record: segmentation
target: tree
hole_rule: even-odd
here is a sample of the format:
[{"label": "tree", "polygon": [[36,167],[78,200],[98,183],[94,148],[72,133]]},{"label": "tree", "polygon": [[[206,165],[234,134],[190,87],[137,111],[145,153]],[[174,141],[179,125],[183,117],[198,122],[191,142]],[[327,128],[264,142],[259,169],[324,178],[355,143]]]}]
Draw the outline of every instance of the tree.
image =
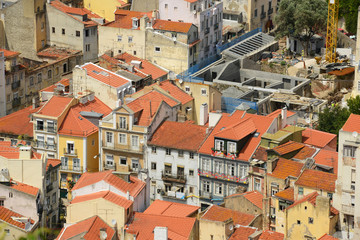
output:
[{"label": "tree", "polygon": [[299,39],[304,50],[306,56],[308,53],[309,43],[314,34],[318,33],[325,32],[327,24],[327,1],[321,0],[282,0],[280,3],[278,12],[275,18],[275,22],[277,26],[276,36],[279,38],[285,36],[289,37],[293,37]]},{"label": "tree", "polygon": [[319,119],[317,128],[318,130],[327,132],[332,133],[338,135],[339,131],[343,126],[347,120],[350,115],[350,111],[346,108],[342,108],[341,106],[337,105],[335,106],[330,108],[326,108],[323,112],[319,114]]},{"label": "tree", "polygon": [[347,103],[349,110],[351,113],[360,115],[360,97],[359,95],[354,98],[351,98],[347,100]]},{"label": "tree", "polygon": [[358,9],[360,5],[360,1],[358,0],[339,0],[339,17],[344,17],[345,20],[346,30],[351,33],[356,34],[357,30]]}]

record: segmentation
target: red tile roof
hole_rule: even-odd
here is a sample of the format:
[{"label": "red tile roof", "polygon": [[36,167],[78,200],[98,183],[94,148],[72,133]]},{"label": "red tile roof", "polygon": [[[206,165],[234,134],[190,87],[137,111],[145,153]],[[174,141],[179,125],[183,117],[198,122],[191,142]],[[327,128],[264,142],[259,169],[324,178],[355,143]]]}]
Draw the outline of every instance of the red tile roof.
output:
[{"label": "red tile roof", "polygon": [[306,146],[300,150],[293,158],[293,159],[300,160],[304,160],[311,157],[315,154],[316,150],[317,149],[310,147]]},{"label": "red tile roof", "polygon": [[[101,18],[100,16],[92,12],[85,8],[78,8],[70,7],[61,2],[57,0],[53,1],[51,1],[51,6],[52,6],[61,11],[65,13],[69,16],[82,23],[87,27],[91,26],[95,26],[99,24],[98,23],[94,21],[91,20],[91,18]],[[81,20],[75,16],[73,15],[81,15],[79,16],[87,15],[87,17],[88,19],[84,21]]]},{"label": "red tile roof", "polygon": [[251,227],[239,226],[231,236],[229,239],[230,240],[246,240],[250,239],[248,237],[257,231],[257,228]]},{"label": "red tile roof", "polygon": [[57,159],[47,159],[46,170],[46,172],[51,165],[53,168],[54,168],[60,165],[61,164],[61,160]]},{"label": "red tile roof", "polygon": [[246,118],[248,119],[240,120],[240,122],[233,125],[231,125],[222,129],[214,134],[214,137],[227,139],[234,140],[238,141],[246,137],[250,134],[256,132],[256,128],[254,123],[251,118]]},{"label": "red tile roof", "polygon": [[52,117],[59,117],[71,103],[73,99],[73,98],[68,97],[56,96],[52,96],[49,100],[49,101],[44,104],[37,113],[38,114],[39,114]]},{"label": "red tile roof", "polygon": [[64,227],[60,232],[57,238],[55,239],[60,240],[62,240],[71,239],[76,236],[79,236],[83,234],[82,239],[91,240],[96,239],[100,239],[99,233],[100,234],[100,229],[105,229],[105,230],[107,234],[107,238],[105,239],[111,239],[113,238],[115,234],[115,230],[103,221],[100,217],[96,216],[94,216],[89,218],[82,221],[80,221],[72,225]]},{"label": "red tile roof", "polygon": [[131,108],[130,109],[136,113],[140,113],[140,116],[138,117],[138,121],[136,125],[143,126],[149,126],[153,118],[161,105],[162,101],[163,102],[167,103],[170,107],[173,107],[180,104],[180,103],[165,95],[161,93],[156,90],[153,90],[149,92],[136,99],[129,103],[127,103],[127,107]]},{"label": "red tile roof", "polygon": [[153,79],[157,79],[166,75],[167,75],[167,72],[149,62],[150,61],[145,60],[124,52],[124,53],[121,54],[114,57],[115,58],[122,61],[126,62],[127,64],[131,64],[131,61],[135,60],[136,61],[141,61],[141,67],[139,70],[144,73],[152,76]]},{"label": "red tile roof", "polygon": [[256,131],[260,134],[256,137],[250,137],[246,144],[241,150],[238,155],[237,160],[248,161],[253,154],[257,148],[261,140],[261,136],[267,131],[274,119],[263,116],[252,114],[245,113],[244,111],[237,110],[231,114],[222,114],[221,118],[210,135],[206,140],[199,150],[200,153],[211,155],[213,151],[210,149],[214,147],[214,135],[220,131],[220,129],[232,126],[240,121],[250,118],[253,122],[256,127]]},{"label": "red tile roof", "polygon": [[277,232],[275,232],[267,230],[263,230],[263,231],[259,239],[257,240],[284,240],[284,234]]},{"label": "red tile roof", "polygon": [[134,203],[130,200],[127,200],[126,198],[114,193],[110,191],[99,191],[101,192],[97,192],[79,196],[76,196],[71,202],[71,204],[74,204],[92,200],[102,198],[113,203],[122,207],[126,209],[128,209]]},{"label": "red tile roof", "polygon": [[[106,24],[104,24],[104,26],[117,28],[132,29],[133,29],[132,18],[135,18],[140,19],[145,16],[146,16],[149,18],[151,18],[152,12],[141,12],[126,10],[121,9],[117,9],[115,12],[115,21],[110,22]],[[139,27],[135,30],[139,30],[140,28],[140,24],[138,25]]]},{"label": "red tile roof", "polygon": [[194,152],[198,150],[205,138],[207,134],[206,131],[206,127],[193,124],[190,122],[179,122],[165,121],[160,125],[151,138],[148,143],[148,145],[153,145],[168,148],[172,148],[192,151]]},{"label": "red tile roof", "polygon": [[294,202],[294,188],[290,187],[286,189],[279,192],[274,195],[275,196],[279,198],[280,198],[290,201]]},{"label": "red tile roof", "polygon": [[229,209],[215,205],[211,205],[213,206],[209,207],[201,218],[202,219],[206,220],[223,222],[231,218],[232,218],[234,225],[239,224],[239,225],[248,226],[255,218],[255,216],[250,214],[240,212]]},{"label": "red tile roof", "polygon": [[306,144],[312,145],[317,147],[322,148],[324,147],[332,141],[332,140],[337,138],[338,137],[334,134],[329,133],[320,131],[319,130],[311,129],[308,128],[303,131],[302,130],[302,135],[303,139],[302,142]]},{"label": "red tile roof", "polygon": [[300,149],[304,148],[304,145],[300,143],[292,141],[290,141],[288,142],[273,148],[272,150],[276,152],[277,154],[281,155],[285,155],[285,154],[300,150]]},{"label": "red tile roof", "polygon": [[146,214],[160,215],[178,217],[189,217],[195,213],[197,213],[200,207],[184,204],[178,203],[159,200],[155,200],[144,212]]},{"label": "red tile roof", "polygon": [[338,238],[333,237],[327,234],[324,234],[323,236],[318,239],[319,240],[338,240]]},{"label": "red tile roof", "polygon": [[54,59],[56,60],[59,59],[67,58],[81,53],[81,51],[80,50],[76,50],[65,48],[61,48],[53,46],[52,47],[48,47],[38,52],[37,55],[38,57]]},{"label": "red tile roof", "polygon": [[[1,144],[0,147],[0,156],[1,156],[8,159],[19,159],[20,152],[20,148],[17,146],[10,146],[7,144]],[[37,152],[36,153],[34,149],[31,149],[32,153],[31,155],[31,159],[40,159],[42,158],[42,154],[41,154]]]},{"label": "red tile roof", "polygon": [[192,232],[195,226],[196,219],[187,217],[178,217],[159,215],[148,214],[136,212],[131,223],[127,227],[126,232],[132,234],[136,235],[136,240],[143,240],[154,239],[154,228],[158,226],[164,227],[168,227],[168,239],[181,240],[189,239]]},{"label": "red tile roof", "polygon": [[79,103],[75,106],[71,107],[64,119],[59,129],[58,133],[62,135],[66,135],[86,137],[98,131],[98,126],[93,123],[89,120],[82,116],[81,116],[80,112],[86,112],[99,113],[105,116],[109,114],[112,110],[105,104],[102,101],[95,97],[93,101],[90,101],[84,104]]},{"label": "red tile roof", "polygon": [[17,135],[22,135],[22,134],[26,135],[30,137],[33,137],[33,124],[30,120],[30,115],[33,113],[37,112],[40,108],[40,107],[33,109],[32,106],[25,108],[0,118],[0,131],[1,133],[5,133]]},{"label": "red tile roof", "polygon": [[[17,227],[23,229],[21,230],[25,230],[25,223],[18,221],[17,221],[12,218],[22,218],[26,217],[13,211],[9,209],[2,206],[0,206],[0,221],[6,222],[6,223]],[[35,224],[34,220],[33,220],[29,218],[31,224]]]},{"label": "red tile roof", "polygon": [[[278,109],[274,111],[273,112],[267,115],[267,117],[276,118],[280,115],[281,115],[282,109]],[[297,113],[287,110],[287,117],[290,117],[296,114]]]},{"label": "red tile roof", "polygon": [[350,114],[350,115],[346,122],[342,128],[343,131],[351,132],[355,132],[359,133],[360,131],[360,115],[352,114]]},{"label": "red tile roof", "polygon": [[181,102],[183,105],[193,100],[194,98],[190,95],[174,84],[173,84],[168,80],[167,80],[159,83],[159,84],[156,83],[152,86],[158,86],[165,91],[174,98]]},{"label": "red tile roof", "polygon": [[[124,64],[124,62],[116,59],[106,54],[103,54],[103,55],[99,57],[100,63],[99,65],[109,70],[114,72],[118,70],[119,68],[119,64]],[[128,69],[123,69],[125,68],[121,67],[121,70],[140,77],[143,78],[147,77],[148,75],[141,71],[133,65],[129,64],[131,66],[133,66],[133,71],[129,71]]]},{"label": "red tile roof", "polygon": [[[286,208],[286,210],[288,210],[295,206],[297,206],[299,204],[306,202],[306,201],[310,203],[315,207],[316,207],[316,199],[319,195],[315,190],[314,192],[309,194],[305,196],[301,199],[293,203],[293,204]],[[338,210],[331,206],[330,208],[330,212],[334,215],[336,215],[340,212]]]},{"label": "red tile roof", "polygon": [[249,191],[251,192],[247,192],[239,194],[233,194],[226,197],[226,198],[230,198],[238,196],[243,196],[249,201],[259,208],[262,209],[263,205],[262,200],[263,202],[263,195],[257,191]]},{"label": "red tile roof", "polygon": [[262,161],[266,161],[268,160],[267,157],[267,153],[266,149],[260,146],[259,146],[252,157],[253,159],[257,159]]},{"label": "red tile roof", "polygon": [[21,54],[18,52],[8,50],[4,49],[1,49],[0,47],[0,52],[4,52],[4,57],[7,58],[12,58],[17,56]]},{"label": "red tile roof", "polygon": [[315,162],[316,165],[330,167],[328,168],[333,168],[333,173],[337,175],[338,161],[338,152],[327,150],[321,149],[318,153],[314,158]]},{"label": "red tile roof", "polygon": [[156,19],[152,27],[156,30],[168,31],[175,32],[184,33],[188,33],[193,24],[192,23],[188,23],[172,21]]},{"label": "red tile roof", "polygon": [[125,78],[108,70],[98,66],[92,63],[87,63],[80,67],[87,70],[87,75],[93,78],[110,86],[116,88],[120,87],[131,82],[131,80]]},{"label": "red tile roof", "polygon": [[146,184],[142,181],[136,177],[130,176],[130,182],[127,182],[118,176],[112,173],[114,172],[110,170],[109,171],[97,172],[92,173],[88,172],[85,172],[80,178],[73,188],[72,191],[91,185],[101,181],[104,181],[112,186],[125,193],[129,191],[131,196],[136,197],[144,188]]},{"label": "red tile roof", "polygon": [[282,159],[284,158],[279,158],[275,168],[272,173],[268,173],[268,175],[277,178],[282,179],[286,179],[288,176],[297,177],[300,175],[302,167],[304,166],[304,164],[292,160]]},{"label": "red tile roof", "polygon": [[304,171],[295,183],[297,185],[307,187],[314,189],[323,190],[329,192],[335,192],[335,182],[337,178],[335,174],[319,171],[311,169],[305,169]]},{"label": "red tile roof", "polygon": [[60,81],[56,83],[41,90],[39,91],[42,92],[54,92],[55,89],[57,84],[61,84],[65,86],[65,87],[69,87],[70,83],[70,80],[68,79],[64,79],[60,80]]},{"label": "red tile roof", "polygon": [[37,196],[40,190],[39,189],[39,188],[34,187],[14,180],[11,180],[10,187],[14,189],[22,192],[25,193],[35,196]]}]

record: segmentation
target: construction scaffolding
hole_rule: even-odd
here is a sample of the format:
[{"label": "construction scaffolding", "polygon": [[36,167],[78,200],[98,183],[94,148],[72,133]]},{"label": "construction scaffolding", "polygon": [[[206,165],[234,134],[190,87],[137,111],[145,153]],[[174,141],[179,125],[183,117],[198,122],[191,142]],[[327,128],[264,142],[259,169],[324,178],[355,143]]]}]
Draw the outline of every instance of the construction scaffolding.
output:
[{"label": "construction scaffolding", "polygon": [[325,58],[327,62],[332,63],[336,62],[336,52],[337,42],[338,22],[339,2],[339,0],[329,0],[328,7],[328,16],[327,25],[326,46],[326,53]]}]

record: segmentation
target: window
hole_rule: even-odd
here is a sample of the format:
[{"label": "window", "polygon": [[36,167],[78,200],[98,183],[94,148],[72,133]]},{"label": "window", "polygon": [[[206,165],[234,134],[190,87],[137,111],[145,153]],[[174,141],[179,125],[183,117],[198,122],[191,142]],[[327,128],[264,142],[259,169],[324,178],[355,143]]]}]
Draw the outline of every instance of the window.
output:
[{"label": "window", "polygon": [[230,195],[236,193],[236,186],[234,185],[229,185],[228,188],[228,195]]},{"label": "window", "polygon": [[47,121],[47,131],[50,132],[54,132],[55,130],[55,125],[53,121]]},{"label": "window", "polygon": [[117,41],[120,42],[122,41],[122,36],[120,35],[117,36]]},{"label": "window", "polygon": [[137,148],[139,147],[139,136],[133,135],[132,136],[132,140],[131,144],[132,142],[132,147]]},{"label": "window", "polygon": [[80,176],[81,175],[76,174],[72,174],[72,179],[75,183],[79,180]]},{"label": "window", "polygon": [[184,151],[182,150],[178,150],[178,157],[183,157],[184,155]]},{"label": "window", "polygon": [[255,9],[254,14],[255,19],[257,16],[257,9]]},{"label": "window", "polygon": [[201,89],[201,94],[203,95],[207,95],[207,90],[204,88]]},{"label": "window", "polygon": [[248,175],[247,172],[248,168],[247,165],[245,165],[241,164],[240,167],[240,177],[243,178],[247,176]]},{"label": "window", "polygon": [[261,192],[261,184],[260,179],[256,178],[254,180],[254,190]]},{"label": "window", "polygon": [[134,37],[130,36],[128,38],[128,43],[132,43],[133,42],[133,38]]},{"label": "window", "polygon": [[327,197],[331,200],[333,199],[333,194],[331,193],[327,193]]},{"label": "window", "polygon": [[168,4],[165,4],[165,9],[169,8],[168,7]]},{"label": "window", "polygon": [[37,138],[37,147],[40,148],[44,148],[44,136],[38,135]]},{"label": "window", "polygon": [[[64,182],[66,181],[67,175],[66,173],[63,173],[61,174],[61,181]],[[64,165],[61,163],[61,166]],[[63,162],[63,161],[60,161]],[[63,158],[63,157],[62,157]],[[62,159],[61,160],[62,160]]]},{"label": "window", "polygon": [[201,189],[205,192],[210,192],[210,182],[208,181],[203,181],[202,188],[204,189]]},{"label": "window", "polygon": [[160,47],[155,47],[155,52],[160,52],[161,51]]},{"label": "window", "polygon": [[76,31],[76,37],[80,37],[80,31]]},{"label": "window", "polygon": [[185,90],[187,93],[190,92],[190,87],[189,86],[185,86]]},{"label": "window", "polygon": [[133,55],[136,55],[136,51],[133,51]]},{"label": "window", "polygon": [[194,153],[193,152],[189,152],[189,157],[190,159],[194,159]]},{"label": "window", "polygon": [[54,192],[52,196],[52,202],[53,204],[56,203],[57,197],[56,196],[56,192]]},{"label": "window", "polygon": [[124,129],[126,129],[126,117],[120,117],[119,120],[119,128]]},{"label": "window", "polygon": [[42,80],[42,75],[40,72],[37,76],[38,83],[40,83]]},{"label": "window", "polygon": [[106,162],[105,162],[107,166],[114,166],[114,160],[113,155],[106,155]]},{"label": "window", "polygon": [[66,149],[68,154],[74,154],[75,153],[74,150],[74,142],[67,142],[67,149]]},{"label": "window", "polygon": [[189,187],[189,193],[192,194],[194,193],[194,187]]},{"label": "window", "polygon": [[355,206],[355,196],[353,195],[351,195],[351,206]]},{"label": "window", "polygon": [[236,153],[236,142],[228,142],[227,145],[228,145],[227,148],[227,152],[230,153]]},{"label": "window", "polygon": [[297,224],[299,224],[300,226],[301,222],[300,220],[299,220],[297,220]]},{"label": "window", "polygon": [[156,162],[151,162],[151,170],[156,170]]},{"label": "window", "polygon": [[62,28],[62,35],[65,35],[65,30],[66,29]]},{"label": "window", "polygon": [[11,192],[9,192],[9,198],[12,198],[13,197],[13,193]]},{"label": "window", "polygon": [[205,171],[211,171],[210,163],[210,159],[203,158],[202,161],[202,170]]},{"label": "window", "polygon": [[220,140],[215,140],[215,150],[223,151],[224,149],[224,141]]},{"label": "window", "polygon": [[235,176],[235,164],[231,163],[229,164],[228,165],[228,175],[233,176]]},{"label": "window", "polygon": [[89,29],[86,29],[85,32],[85,36],[88,37],[89,37],[90,33],[89,35],[90,32]]},{"label": "window", "polygon": [[299,187],[298,190],[298,195],[303,195],[304,194],[304,190],[303,187]]},{"label": "window", "polygon": [[[61,157],[61,168],[63,169],[67,169],[68,165],[68,157]],[[66,173],[64,176],[65,176],[65,181],[66,179]],[[62,178],[63,176],[63,175],[61,176]]]},{"label": "window", "polygon": [[55,27],[52,27],[52,33],[55,33]]},{"label": "window", "polygon": [[134,171],[138,171],[139,169],[139,163],[138,159],[132,159],[132,170]]},{"label": "window", "polygon": [[47,140],[47,146],[49,150],[55,150],[55,142],[54,137],[49,137],[48,135]]},{"label": "window", "polygon": [[49,79],[52,78],[52,70],[48,70],[48,77]]},{"label": "window", "polygon": [[182,166],[177,166],[177,176],[180,177],[178,176],[184,177],[184,172],[185,174],[184,167]]},{"label": "window", "polygon": [[106,132],[106,142],[108,143],[112,143],[113,142],[113,138],[112,140],[113,136],[113,133],[111,132]]},{"label": "window", "polygon": [[219,161],[215,161],[214,163],[215,167],[215,173],[217,173],[222,174],[223,172],[223,163]]},{"label": "window", "polygon": [[120,164],[123,165],[127,165],[127,158],[126,157],[122,157],[121,155],[120,160]]},{"label": "window", "polygon": [[68,70],[67,65],[65,62],[63,65],[63,73],[66,73]]},{"label": "window", "polygon": [[73,158],[73,170],[76,171],[80,171],[80,159],[78,158]]},{"label": "window", "polygon": [[11,100],[11,95],[9,93],[7,96],[7,102],[10,102]]},{"label": "window", "polygon": [[44,122],[41,120],[37,120],[37,128],[35,129],[40,130],[44,130]]},{"label": "window", "polygon": [[278,184],[273,182],[272,184],[271,182],[271,195],[274,196],[279,190],[279,185]]},{"label": "window", "polygon": [[[6,80],[6,85],[9,85],[11,81],[11,77],[7,77]],[[31,80],[31,77],[30,78]]]},{"label": "window", "polygon": [[0,200],[0,206],[4,206],[4,200]]},{"label": "window", "polygon": [[218,194],[222,194],[223,190],[222,192],[222,184],[220,183],[215,183],[215,193]]},{"label": "window", "polygon": [[155,146],[153,146],[152,149],[152,153],[156,153],[157,150]]},{"label": "window", "polygon": [[308,219],[308,223],[311,224],[313,224],[314,219],[310,217]]},{"label": "window", "polygon": [[164,166],[164,170],[166,175],[171,175],[172,171],[172,165],[168,163],[165,163]]},{"label": "window", "polygon": [[92,142],[92,146],[96,145],[95,144],[95,140],[93,138]]},{"label": "window", "polygon": [[343,148],[343,156],[346,157],[353,157],[354,159],[355,155],[356,147],[354,146],[344,145]]},{"label": "window", "polygon": [[189,170],[189,176],[194,176],[194,170]]},{"label": "window", "polygon": [[175,12],[178,8],[179,7],[174,7]]},{"label": "window", "polygon": [[166,155],[171,155],[171,149],[168,149],[167,147],[166,151]]},{"label": "window", "polygon": [[90,44],[86,44],[85,46],[86,48],[86,52],[89,52],[90,50]]},{"label": "window", "polygon": [[122,144],[126,144],[126,134],[119,133],[119,143]]}]

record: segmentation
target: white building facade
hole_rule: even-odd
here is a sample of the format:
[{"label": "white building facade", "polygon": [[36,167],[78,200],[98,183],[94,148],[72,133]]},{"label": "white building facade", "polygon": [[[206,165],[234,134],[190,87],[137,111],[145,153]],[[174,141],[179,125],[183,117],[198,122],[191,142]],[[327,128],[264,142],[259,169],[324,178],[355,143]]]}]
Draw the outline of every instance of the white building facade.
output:
[{"label": "white building facade", "polygon": [[5,116],[6,114],[6,105],[5,82],[5,61],[4,52],[0,51],[0,89],[0,116]]}]

